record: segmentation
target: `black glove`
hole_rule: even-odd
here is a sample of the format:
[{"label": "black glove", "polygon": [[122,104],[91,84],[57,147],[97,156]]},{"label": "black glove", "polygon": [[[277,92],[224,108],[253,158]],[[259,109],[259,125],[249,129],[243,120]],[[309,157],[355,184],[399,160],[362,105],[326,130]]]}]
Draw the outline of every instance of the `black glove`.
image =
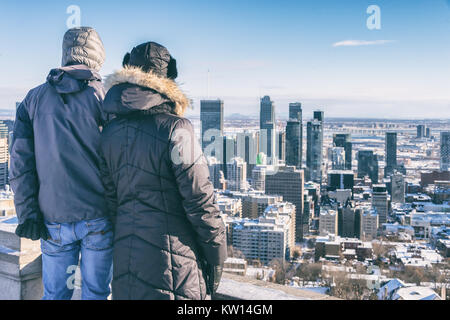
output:
[{"label": "black glove", "polygon": [[224,268],[220,265],[214,265],[206,264],[206,276],[207,294],[211,295],[215,294],[219,286],[221,280],[223,269]]},{"label": "black glove", "polygon": [[50,237],[47,228],[44,223],[41,219],[33,219],[31,218],[24,221],[24,223],[18,225],[16,229],[15,234],[20,237],[30,239],[34,241],[41,239],[48,240]]}]

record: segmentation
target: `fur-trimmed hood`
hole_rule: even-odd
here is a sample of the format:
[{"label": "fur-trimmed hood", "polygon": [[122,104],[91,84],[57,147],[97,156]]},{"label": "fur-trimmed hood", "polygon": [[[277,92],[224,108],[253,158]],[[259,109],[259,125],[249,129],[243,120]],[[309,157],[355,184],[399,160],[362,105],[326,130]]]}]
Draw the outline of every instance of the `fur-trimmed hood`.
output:
[{"label": "fur-trimmed hood", "polygon": [[153,113],[169,112],[182,117],[190,104],[189,100],[173,80],[159,76],[151,72],[144,72],[139,67],[127,66],[122,69],[106,77],[105,82],[105,88],[108,92],[105,98],[104,105],[106,112],[117,114],[124,114],[138,110]]}]

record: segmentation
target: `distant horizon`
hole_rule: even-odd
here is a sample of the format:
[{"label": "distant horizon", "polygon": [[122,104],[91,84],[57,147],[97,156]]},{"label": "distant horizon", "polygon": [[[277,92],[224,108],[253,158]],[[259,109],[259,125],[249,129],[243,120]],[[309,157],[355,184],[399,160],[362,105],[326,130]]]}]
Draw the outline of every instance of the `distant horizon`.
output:
[{"label": "distant horizon", "polygon": [[[349,121],[353,120],[364,121],[381,121],[385,122],[392,121],[396,122],[397,121],[425,121],[446,122],[450,122],[450,118],[392,118],[362,117],[328,116],[327,117],[325,113],[325,123],[328,120],[336,120],[343,121],[347,120]],[[225,112],[224,116],[225,120],[232,118],[232,120],[243,120],[247,119],[258,120],[260,115],[257,113],[246,114],[236,113],[229,113]],[[0,120],[14,120],[15,114],[15,109],[0,109]],[[276,120],[284,121],[288,120],[288,113],[276,113]],[[185,116],[187,117],[196,119],[200,119],[200,113],[196,114],[191,114]],[[310,119],[303,117],[303,121],[307,121]]]}]

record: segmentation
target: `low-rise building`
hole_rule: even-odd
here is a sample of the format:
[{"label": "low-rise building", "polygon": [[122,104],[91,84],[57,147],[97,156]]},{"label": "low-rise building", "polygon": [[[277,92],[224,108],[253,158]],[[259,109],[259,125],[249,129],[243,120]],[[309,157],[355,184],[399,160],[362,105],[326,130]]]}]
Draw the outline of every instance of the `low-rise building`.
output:
[{"label": "low-rise building", "polygon": [[292,234],[293,229],[291,216],[295,210],[295,206],[286,203],[284,204],[278,204],[267,208],[265,214],[257,219],[236,219],[233,224],[232,237],[232,244],[234,248],[242,252],[246,259],[251,260],[258,260],[265,264],[269,263],[275,259],[285,259],[289,257],[295,244]]}]

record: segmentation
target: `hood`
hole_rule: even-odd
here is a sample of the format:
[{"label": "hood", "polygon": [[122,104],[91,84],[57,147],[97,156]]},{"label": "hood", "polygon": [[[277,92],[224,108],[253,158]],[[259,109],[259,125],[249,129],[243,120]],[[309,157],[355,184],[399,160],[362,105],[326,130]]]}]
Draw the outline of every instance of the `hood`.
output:
[{"label": "hood", "polygon": [[164,113],[162,112],[172,113],[179,116],[183,116],[186,110],[191,105],[189,100],[174,81],[168,78],[159,76],[152,72],[144,72],[139,67],[128,66],[108,76],[105,80],[105,88],[108,92],[104,102],[104,108],[107,113],[124,114],[137,111],[145,111],[149,113]]},{"label": "hood", "polygon": [[105,50],[101,39],[97,32],[93,28],[87,27],[71,28],[65,33],[62,48],[62,66],[81,64],[83,64],[94,70],[99,71],[101,68],[105,60]]},{"label": "hood", "polygon": [[101,81],[101,76],[97,72],[90,69],[84,65],[74,65],[70,66],[52,69],[47,77],[47,81],[51,86],[55,88],[58,93],[62,94],[66,94],[78,92],[84,89],[89,81]]}]

